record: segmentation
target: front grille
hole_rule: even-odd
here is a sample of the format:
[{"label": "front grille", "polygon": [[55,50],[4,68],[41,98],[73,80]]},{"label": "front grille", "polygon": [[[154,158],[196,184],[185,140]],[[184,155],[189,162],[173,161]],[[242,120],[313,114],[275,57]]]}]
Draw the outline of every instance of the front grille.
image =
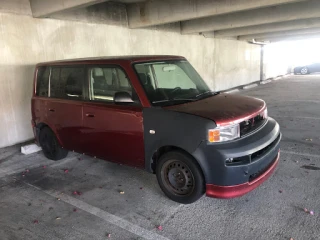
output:
[{"label": "front grille", "polygon": [[230,158],[226,160],[226,166],[236,166],[243,165],[255,162],[257,160],[262,156],[266,154],[272,150],[276,145],[278,143],[281,136],[280,133],[277,138],[271,143],[267,146],[260,150],[251,154],[252,155],[241,156],[243,157]]},{"label": "front grille", "polygon": [[279,136],[270,144],[264,148],[256,152],[251,155],[251,162],[253,162],[257,160],[260,156],[262,156],[275,146],[278,142],[280,137],[280,133]]},{"label": "front grille", "polygon": [[261,169],[258,171],[254,173],[249,176],[249,182],[251,182],[258,178],[259,177],[267,171],[275,162],[277,158],[276,156],[266,167]]},{"label": "front grille", "polygon": [[251,132],[252,132],[262,126],[267,120],[263,114],[261,113],[254,117],[241,122],[240,125],[240,135],[241,137]]}]

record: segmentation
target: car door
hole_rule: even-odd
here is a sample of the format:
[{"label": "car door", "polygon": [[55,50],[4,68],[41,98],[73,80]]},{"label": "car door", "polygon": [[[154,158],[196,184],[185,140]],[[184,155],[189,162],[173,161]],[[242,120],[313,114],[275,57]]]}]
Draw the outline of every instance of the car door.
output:
[{"label": "car door", "polygon": [[50,99],[47,103],[48,121],[50,126],[62,143],[62,146],[69,150],[82,151],[83,139],[83,118],[82,120],[83,107],[82,103],[84,96],[84,81],[85,71],[84,66],[53,66],[51,69],[51,74],[49,80],[50,83],[49,94]]},{"label": "car door", "polygon": [[[138,97],[133,89],[129,79],[122,68],[118,66],[104,65],[102,66],[90,66],[87,70],[89,90],[89,101],[86,101],[83,106],[83,118],[87,143],[86,148],[86,152],[92,155],[109,160],[137,167],[144,167],[144,152],[143,129],[142,107]],[[127,92],[134,98],[134,103],[118,105],[113,102],[113,98],[116,92]]]}]

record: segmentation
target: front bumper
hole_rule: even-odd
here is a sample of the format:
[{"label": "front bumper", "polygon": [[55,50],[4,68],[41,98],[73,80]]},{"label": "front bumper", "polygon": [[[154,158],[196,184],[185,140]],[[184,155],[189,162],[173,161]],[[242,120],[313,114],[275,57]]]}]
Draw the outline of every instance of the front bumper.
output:
[{"label": "front bumper", "polygon": [[[210,144],[206,142],[201,143],[197,150],[192,154],[198,161],[203,171],[206,182],[206,192],[207,196],[221,198],[228,198],[237,197],[243,195],[257,187],[269,177],[276,167],[279,160],[279,155],[281,135],[279,126],[277,122],[270,117],[266,124],[255,132],[234,141],[216,144]],[[240,159],[241,161],[235,164],[228,164],[227,159]]]},{"label": "front bumper", "polygon": [[233,198],[242,196],[256,188],[271,176],[275,169],[279,161],[280,153],[279,151],[274,161],[266,171],[262,173],[259,177],[250,182],[232,186],[219,186],[211,184],[207,184],[206,187],[206,194],[208,197],[221,198]]}]

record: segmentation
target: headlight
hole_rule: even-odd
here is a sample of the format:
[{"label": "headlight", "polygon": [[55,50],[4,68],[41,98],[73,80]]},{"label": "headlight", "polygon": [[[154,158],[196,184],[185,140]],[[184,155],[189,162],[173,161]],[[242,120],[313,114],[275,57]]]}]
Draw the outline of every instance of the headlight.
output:
[{"label": "headlight", "polygon": [[210,143],[219,142],[229,141],[240,137],[240,128],[239,124],[235,124],[235,125],[224,126],[216,127],[218,128],[208,130],[208,140]]}]

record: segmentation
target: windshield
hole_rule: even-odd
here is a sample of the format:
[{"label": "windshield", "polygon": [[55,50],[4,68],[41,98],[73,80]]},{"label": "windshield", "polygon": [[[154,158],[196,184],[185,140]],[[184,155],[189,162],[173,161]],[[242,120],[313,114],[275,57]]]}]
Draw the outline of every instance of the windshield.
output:
[{"label": "windshield", "polygon": [[195,101],[208,95],[212,95],[212,93],[204,81],[187,60],[175,60],[173,61],[152,62],[135,64],[134,66],[140,80],[152,105],[159,106],[179,104],[189,101]]}]

